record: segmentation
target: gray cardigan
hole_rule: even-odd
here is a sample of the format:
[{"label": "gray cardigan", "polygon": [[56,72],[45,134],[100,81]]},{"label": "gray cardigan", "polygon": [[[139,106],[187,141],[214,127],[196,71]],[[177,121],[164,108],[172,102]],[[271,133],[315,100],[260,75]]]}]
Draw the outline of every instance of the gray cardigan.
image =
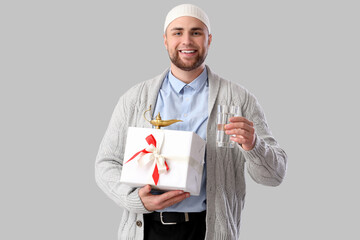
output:
[{"label": "gray cardigan", "polygon": [[[246,161],[248,171],[253,180],[259,183],[270,186],[278,186],[282,181],[286,172],[287,158],[286,154],[279,146],[271,133],[262,110],[255,97],[242,87],[235,83],[221,78],[213,72],[206,65],[208,72],[209,88],[208,113],[206,164],[207,177],[206,190],[207,195],[206,240],[221,239],[239,239],[241,214],[244,204],[246,188],[244,174],[244,166]],[[96,181],[100,188],[114,201],[124,209],[119,229],[119,240],[143,240],[143,213],[149,213],[142,204],[138,194],[138,189],[119,183],[122,168],[127,130],[128,126],[150,128],[150,124],[144,120],[142,114],[150,105],[155,106],[158,93],[164,78],[169,69],[154,78],[136,85],[126,92],[120,99],[114,111],[108,127],[99,149],[95,166]],[[237,105],[241,106],[242,115],[254,123],[256,136],[256,141],[254,149],[250,151],[244,151],[240,145],[232,149],[216,148],[216,108],[217,104]]]}]

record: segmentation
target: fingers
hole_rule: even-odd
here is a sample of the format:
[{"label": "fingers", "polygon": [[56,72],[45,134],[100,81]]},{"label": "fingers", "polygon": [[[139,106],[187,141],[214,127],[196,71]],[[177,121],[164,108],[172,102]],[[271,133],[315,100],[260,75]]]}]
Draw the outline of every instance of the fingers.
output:
[{"label": "fingers", "polygon": [[163,209],[165,208],[173,205],[184,200],[185,199],[191,195],[189,193],[178,190],[174,191],[170,191],[159,195],[155,195],[151,194],[151,185],[147,185],[139,189],[139,196],[144,205],[147,210],[152,211]]},{"label": "fingers", "polygon": [[254,126],[253,125],[253,123],[247,119],[243,117],[231,117],[229,120],[231,123],[242,122],[248,125]]},{"label": "fingers", "polygon": [[180,202],[184,200],[190,196],[190,194],[186,192],[184,192],[179,194],[178,194],[173,197],[169,198],[168,198],[161,203],[162,204],[162,208],[160,209],[166,208]]},{"label": "fingers", "polygon": [[254,134],[255,131],[253,122],[250,121],[243,117],[233,117],[229,119],[231,123],[225,125],[226,134],[231,135],[241,135],[244,137],[250,136]]},{"label": "fingers", "polygon": [[244,147],[245,146],[252,146],[253,142],[253,139],[251,138],[247,138],[249,139],[244,138],[241,136],[231,136],[230,139],[231,140],[236,142],[240,144]]},{"label": "fingers", "polygon": [[253,149],[253,148],[255,144],[255,131],[253,122],[250,121],[243,117],[233,117],[229,119],[231,123],[226,125],[225,128],[225,133],[232,136],[231,137],[230,139],[238,143],[242,146],[242,148],[248,151],[249,150]]},{"label": "fingers", "polygon": [[236,142],[240,144],[242,148],[246,151],[249,151],[253,149],[255,145],[256,140],[256,136],[255,134],[253,138],[246,139],[240,136],[240,137],[238,136],[234,137],[230,137],[231,140]]},{"label": "fingers", "polygon": [[253,137],[255,130],[252,128],[242,128],[238,127],[240,128],[235,128],[231,130],[226,130],[225,133],[229,135],[235,135],[242,138],[248,139]]},{"label": "fingers", "polygon": [[189,193],[185,193],[185,192],[178,190],[174,191],[169,191],[162,194],[160,195],[156,195],[160,198],[158,200],[161,202],[167,202],[172,199],[177,199],[183,197],[184,193],[185,195]]}]

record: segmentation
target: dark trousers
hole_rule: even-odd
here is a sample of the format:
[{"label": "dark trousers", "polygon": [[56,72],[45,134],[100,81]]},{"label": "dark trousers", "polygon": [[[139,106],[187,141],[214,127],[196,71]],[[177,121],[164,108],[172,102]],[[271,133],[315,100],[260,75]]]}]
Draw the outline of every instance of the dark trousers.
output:
[{"label": "dark trousers", "polygon": [[[164,225],[160,220],[157,212],[155,217],[154,214],[144,214],[144,240],[202,240],[205,238],[206,224],[206,212],[201,212],[203,213],[190,214],[189,221],[180,221],[175,224],[169,225]],[[171,220],[171,216],[167,218],[166,213],[164,213],[164,222],[168,222],[166,218],[170,220],[169,222],[176,222]]]}]

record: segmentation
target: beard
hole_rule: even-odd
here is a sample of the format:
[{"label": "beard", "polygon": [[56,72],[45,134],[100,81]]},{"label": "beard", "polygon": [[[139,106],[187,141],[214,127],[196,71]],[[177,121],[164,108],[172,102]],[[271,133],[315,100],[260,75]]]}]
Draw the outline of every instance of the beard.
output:
[{"label": "beard", "polygon": [[170,54],[170,52],[168,52],[170,60],[175,66],[184,71],[191,71],[196,69],[204,63],[205,59],[206,59],[207,53],[201,54],[199,53],[193,61],[189,63],[186,63],[181,60],[179,56],[179,52],[177,51],[176,50],[174,54]]}]

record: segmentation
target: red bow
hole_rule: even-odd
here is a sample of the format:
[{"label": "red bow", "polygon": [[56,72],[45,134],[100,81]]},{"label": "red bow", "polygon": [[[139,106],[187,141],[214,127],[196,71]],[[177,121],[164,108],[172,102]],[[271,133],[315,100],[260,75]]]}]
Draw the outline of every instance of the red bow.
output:
[{"label": "red bow", "polygon": [[[157,161],[155,161],[155,167],[152,175],[155,185],[157,185],[159,178],[159,173],[157,163]],[[143,155],[139,157],[141,157],[146,154],[150,154],[154,152],[150,151],[149,152],[146,148],[134,154],[129,160],[125,162],[125,164],[132,160],[140,154]],[[156,141],[153,135],[151,133],[150,135],[145,138],[145,139],[149,145],[149,146],[153,145],[156,149]],[[169,169],[169,168],[166,162],[167,161],[164,161],[166,168],[167,172]],[[157,156],[157,153],[156,154]]]}]

